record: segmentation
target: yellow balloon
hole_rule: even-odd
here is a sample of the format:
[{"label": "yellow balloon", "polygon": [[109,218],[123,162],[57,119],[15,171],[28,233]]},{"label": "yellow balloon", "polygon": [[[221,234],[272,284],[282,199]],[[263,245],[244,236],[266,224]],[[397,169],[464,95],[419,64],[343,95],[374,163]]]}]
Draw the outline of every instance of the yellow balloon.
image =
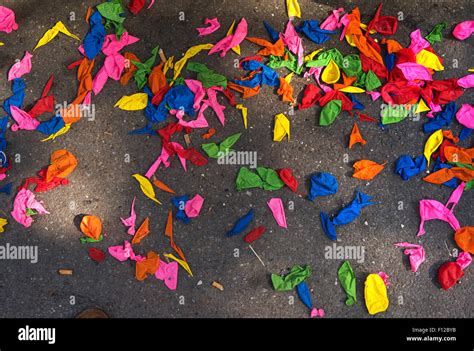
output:
[{"label": "yellow balloon", "polygon": [[138,93],[128,96],[123,96],[114,106],[114,107],[118,107],[123,110],[131,111],[142,110],[146,108],[148,100],[148,95],[145,93]]},{"label": "yellow balloon", "polygon": [[366,306],[368,310],[369,314],[373,315],[382,312],[386,311],[389,305],[387,294],[387,290],[384,282],[382,278],[377,274],[369,274],[365,282],[365,288],[364,293]]},{"label": "yellow balloon", "polygon": [[428,68],[432,69],[436,71],[440,71],[444,70],[444,66],[441,63],[438,57],[434,54],[433,53],[426,50],[421,50],[416,56],[416,63],[420,64]]},{"label": "yellow balloon", "polygon": [[288,17],[293,18],[291,17],[296,17],[301,18],[301,12],[299,4],[297,0],[286,0],[286,2]]},{"label": "yellow balloon", "polygon": [[[226,36],[232,35],[233,33],[234,26],[235,24],[235,20],[234,20],[229,28],[228,33],[227,31]],[[242,54],[241,53],[240,49],[240,45],[234,46],[236,47],[231,48],[232,51],[238,55]]]},{"label": "yellow balloon", "polygon": [[3,233],[5,231],[4,227],[7,223],[8,225],[8,220],[4,218],[0,218],[0,233]]},{"label": "yellow balloon", "polygon": [[288,136],[288,140],[290,140],[290,122],[288,118],[282,113],[279,114],[275,116],[274,132],[274,136],[273,140],[279,142],[283,140],[285,136]]},{"label": "yellow balloon", "polygon": [[430,109],[426,104],[425,102],[421,97],[420,100],[417,105],[415,112],[416,113],[418,113],[430,111]]},{"label": "yellow balloon", "polygon": [[430,163],[431,155],[436,151],[441,144],[443,140],[443,136],[442,129],[439,129],[431,134],[431,135],[428,139],[425,145],[424,152],[424,156],[425,156],[427,160],[427,164],[429,167]]},{"label": "yellow balloon", "polygon": [[325,83],[329,84],[333,84],[337,82],[340,78],[340,71],[336,63],[331,59],[329,63],[326,67],[322,73],[321,78]]},{"label": "yellow balloon", "polygon": [[349,86],[339,89],[339,91],[349,93],[364,93],[365,91],[365,90],[358,87],[350,86]]}]

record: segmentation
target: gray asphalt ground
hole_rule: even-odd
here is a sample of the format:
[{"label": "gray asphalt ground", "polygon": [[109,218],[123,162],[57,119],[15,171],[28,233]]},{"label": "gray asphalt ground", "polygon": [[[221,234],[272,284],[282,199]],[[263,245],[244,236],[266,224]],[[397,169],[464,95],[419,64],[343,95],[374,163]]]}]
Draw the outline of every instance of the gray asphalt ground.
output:
[{"label": "gray asphalt ground", "polygon": [[[86,308],[99,306],[115,317],[307,317],[307,310],[297,299],[295,292],[274,292],[271,285],[270,274],[283,272],[295,264],[310,265],[314,272],[308,280],[315,306],[325,309],[327,317],[370,317],[363,302],[364,280],[369,273],[384,271],[390,276],[389,309],[374,318],[413,317],[473,317],[474,267],[468,268],[462,282],[448,291],[441,290],[436,279],[437,268],[444,262],[455,259],[449,255],[456,248],[452,230],[446,222],[432,221],[426,224],[427,235],[416,239],[419,222],[418,201],[424,197],[446,202],[452,189],[425,183],[418,177],[405,182],[393,172],[395,160],[402,154],[421,155],[426,140],[421,121],[404,121],[383,131],[374,123],[358,123],[367,145],[349,150],[346,145],[355,118],[344,113],[329,129],[316,126],[319,107],[297,112],[291,118],[292,142],[272,143],[274,114],[288,112],[288,108],[270,88],[263,88],[260,95],[245,101],[249,114],[249,130],[244,131],[239,110],[226,107],[226,127],[221,127],[211,111],[206,114],[210,124],[218,130],[214,142],[236,132],[244,132],[236,150],[258,151],[258,165],[273,168],[291,167],[300,183],[300,192],[307,193],[309,176],[316,171],[332,172],[339,180],[340,190],[336,195],[319,199],[313,203],[284,189],[273,193],[260,190],[236,192],[235,179],[239,166],[219,165],[212,159],[206,167],[191,166],[185,174],[176,159],[169,169],[158,171],[159,178],[180,194],[200,194],[206,199],[202,213],[188,225],[175,222],[175,239],[187,256],[194,273],[193,279],[180,270],[178,289],[170,292],[162,282],[152,278],[140,283],[134,279],[134,266],[129,262],[121,263],[109,256],[99,265],[87,257],[87,246],[78,242],[81,235],[73,220],[79,214],[94,214],[102,217],[107,238],[95,246],[104,250],[129,238],[119,219],[128,215],[132,198],[136,195],[137,223],[149,215],[152,234],[139,245],[138,252],[144,254],[149,250],[170,252],[168,239],[163,236],[170,196],[159,191],[158,196],[166,205],[159,207],[142,195],[131,174],[145,172],[161,150],[158,136],[130,136],[126,133],[145,124],[142,112],[127,112],[112,108],[119,97],[137,92],[134,83],[124,87],[110,80],[101,94],[93,98],[96,110],[95,121],[84,120],[74,125],[68,134],[51,142],[40,142],[43,136],[35,132],[23,131],[7,134],[9,155],[20,155],[21,162],[15,163],[7,178],[17,186],[26,178],[47,165],[52,151],[65,147],[77,156],[80,164],[70,177],[71,184],[37,196],[52,214],[37,218],[31,228],[25,229],[11,219],[6,232],[0,235],[0,245],[38,245],[39,261],[35,264],[25,261],[5,260],[0,263],[0,317],[72,317]],[[278,30],[283,30],[287,17],[284,1],[211,1],[157,0],[153,8],[134,17],[127,14],[125,27],[142,41],[127,48],[144,60],[157,44],[169,55],[179,57],[191,45],[219,40],[234,19],[246,18],[249,24],[249,35],[267,38],[261,20],[266,20]],[[455,23],[471,19],[474,7],[471,1],[409,1],[385,2],[382,14],[403,16],[395,39],[404,45],[409,45],[409,33],[419,27],[425,35],[441,20],[449,24],[444,41],[434,47],[445,59],[445,71],[436,75],[439,79],[464,76],[472,65],[473,39],[456,41],[450,34]],[[9,35],[0,34],[5,46],[0,48],[0,101],[11,95],[6,77],[9,66],[27,50],[31,50],[43,33],[59,19],[82,38],[88,30],[84,17],[87,7],[97,5],[96,1],[7,1],[1,2],[16,12],[19,30]],[[338,228],[339,245],[364,246],[364,262],[350,261],[357,277],[357,304],[351,308],[345,305],[345,294],[336,280],[341,260],[325,259],[325,247],[333,244],[322,232],[319,217],[320,210],[333,214],[352,199],[357,188],[374,197],[380,204],[365,208],[360,218],[353,223]],[[50,74],[55,74],[54,94],[57,102],[71,101],[76,92],[76,75],[65,67],[79,58],[74,40],[61,35],[46,46],[35,51],[32,72],[26,76],[28,106],[36,100]],[[323,20],[332,9],[341,6],[348,10],[360,6],[363,21],[368,22],[379,5],[376,1],[300,1],[303,18]],[[269,230],[252,246],[264,262],[264,267],[240,237],[228,238],[224,234],[251,207],[255,208],[256,225],[265,225]],[[428,254],[417,275],[410,271],[407,257],[392,244],[400,240],[423,244]],[[361,159],[388,162],[385,170],[369,183],[352,178],[352,163]],[[195,59],[230,77],[242,74],[233,66],[236,55],[230,52],[226,57],[200,55]],[[293,200],[294,210],[286,209],[288,230],[279,229],[265,203],[273,196],[282,198],[286,205]],[[461,225],[473,225],[473,191],[464,193],[455,211]],[[222,29],[206,38],[199,38],[195,30],[205,17],[216,17],[221,21]],[[381,104],[362,97],[368,115],[377,116]],[[333,38],[323,48],[338,47],[345,55],[355,50]],[[13,196],[0,195],[0,208],[7,213],[12,209]],[[296,76],[292,82],[297,93],[311,80]],[[241,45],[243,56],[255,54],[258,47],[246,42]],[[192,143],[199,149],[202,131],[191,134]],[[74,269],[73,276],[60,276],[56,271],[61,268]],[[471,103],[472,92],[467,91],[458,103]],[[319,47],[304,39],[306,52]],[[213,280],[224,285],[224,292],[211,287]],[[460,144],[464,147],[472,147],[472,138]],[[179,12],[184,12],[185,21],[179,21]],[[455,121],[453,129],[458,134],[460,127]]]}]

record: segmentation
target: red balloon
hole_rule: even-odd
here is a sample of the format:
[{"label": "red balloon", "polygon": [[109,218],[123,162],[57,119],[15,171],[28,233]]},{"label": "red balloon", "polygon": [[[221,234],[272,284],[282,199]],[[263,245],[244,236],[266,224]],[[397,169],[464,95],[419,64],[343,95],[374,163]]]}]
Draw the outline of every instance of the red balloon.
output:
[{"label": "red balloon", "polygon": [[463,277],[464,273],[460,266],[455,262],[447,262],[440,267],[438,271],[438,280],[441,286],[444,290],[448,290],[450,288],[462,277]]},{"label": "red balloon", "polygon": [[98,263],[99,263],[105,260],[105,255],[103,251],[99,249],[95,248],[89,248],[88,251],[89,257],[94,261]]},{"label": "red balloon", "polygon": [[296,192],[298,187],[298,183],[294,176],[293,176],[291,168],[285,168],[277,171],[280,178],[293,192]]},{"label": "red balloon", "polygon": [[259,226],[250,231],[244,238],[244,241],[249,244],[258,239],[266,230],[267,229],[263,226]]}]

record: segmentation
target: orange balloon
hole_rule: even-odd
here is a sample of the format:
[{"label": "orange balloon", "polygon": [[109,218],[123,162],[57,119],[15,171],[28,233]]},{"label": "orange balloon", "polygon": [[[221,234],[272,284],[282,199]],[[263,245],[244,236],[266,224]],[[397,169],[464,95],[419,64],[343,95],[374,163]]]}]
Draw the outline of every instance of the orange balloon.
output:
[{"label": "orange balloon", "polygon": [[425,181],[434,184],[442,184],[447,181],[455,177],[464,182],[468,182],[474,178],[474,171],[466,168],[458,167],[453,167],[450,169],[444,168],[432,173],[422,179]]},{"label": "orange balloon", "polygon": [[355,145],[356,143],[360,143],[363,145],[367,144],[366,143],[366,139],[365,141],[362,136],[356,123],[355,122],[350,136],[349,145],[350,150],[354,144]]},{"label": "orange balloon", "polygon": [[77,73],[77,78],[79,82],[78,90],[76,97],[69,105],[66,109],[61,109],[60,113],[65,123],[68,124],[75,123],[79,121],[81,117],[81,105],[88,93],[92,91],[92,77],[91,73],[94,66],[94,60],[90,60],[85,57],[81,61]]},{"label": "orange balloon", "polygon": [[245,39],[256,44],[265,48],[260,50],[257,54],[257,55],[263,56],[267,56],[271,55],[280,57],[284,55],[284,46],[283,42],[281,38],[277,40],[274,44],[266,40],[260,38],[252,37],[248,37]]},{"label": "orange balloon", "polygon": [[383,65],[384,65],[383,59],[379,52],[368,42],[366,37],[364,36],[360,27],[360,12],[357,7],[348,15],[349,19],[349,22],[346,28],[345,35],[351,37],[358,50],[366,56]]},{"label": "orange balloon", "polygon": [[336,83],[334,84],[334,88],[335,90],[339,90],[343,88],[351,86],[357,79],[357,77],[355,76],[351,77],[347,77],[344,73],[342,73],[343,83]]},{"label": "orange balloon", "polygon": [[210,128],[207,133],[202,134],[202,138],[205,139],[209,139],[214,135],[216,134],[216,129],[214,128]]},{"label": "orange balloon", "polygon": [[370,160],[363,160],[359,161],[353,164],[354,172],[353,177],[358,179],[365,180],[371,180],[379,173],[384,169],[385,164],[379,164]]},{"label": "orange balloon", "polygon": [[123,86],[127,85],[129,81],[133,76],[135,72],[137,69],[136,65],[133,64],[132,61],[139,62],[141,62],[138,57],[134,54],[130,52],[125,52],[124,54],[125,60],[128,60],[129,64],[124,70],[122,75],[120,79],[120,84]]},{"label": "orange balloon", "polygon": [[167,221],[164,234],[170,239],[170,245],[177,254],[178,254],[181,259],[187,263],[184,253],[178,245],[174,242],[173,233],[173,223],[172,210],[169,210],[168,215]]},{"label": "orange balloon", "polygon": [[137,244],[141,242],[141,240],[145,238],[150,233],[149,228],[149,219],[147,216],[135,233],[132,240],[132,244]]},{"label": "orange balloon", "polygon": [[247,98],[254,96],[258,94],[260,90],[260,86],[258,84],[256,87],[252,88],[247,87],[236,84],[232,82],[227,82],[227,87],[238,92],[242,93],[242,98],[246,99]]},{"label": "orange balloon", "polygon": [[174,190],[173,190],[165,184],[159,180],[158,179],[154,179],[156,180],[153,180],[153,184],[159,189],[172,194],[175,194]]},{"label": "orange balloon", "polygon": [[166,86],[168,85],[167,80],[162,70],[164,64],[162,61],[161,63],[153,68],[149,76],[148,77],[148,83],[151,90],[153,94],[157,94],[160,90]]},{"label": "orange balloon", "polygon": [[388,53],[391,54],[391,53],[395,53],[403,48],[401,44],[395,40],[391,39],[385,39],[386,38],[382,39],[382,44],[386,44]]},{"label": "orange balloon", "polygon": [[136,267],[135,276],[137,280],[142,281],[146,279],[148,273],[149,274],[155,274],[155,273],[158,269],[160,264],[160,260],[159,255],[152,251],[147,252],[147,257],[145,260],[139,261],[136,262]]},{"label": "orange balloon", "polygon": [[455,233],[454,238],[458,246],[464,251],[474,254],[474,227],[472,226],[468,226],[458,229]]},{"label": "orange balloon", "polygon": [[96,216],[91,215],[87,215],[83,217],[83,218],[80,225],[81,232],[85,235],[95,240],[99,240],[100,236],[102,232],[102,224],[100,218]]},{"label": "orange balloon", "polygon": [[448,139],[454,142],[454,143],[458,143],[459,142],[459,138],[454,136],[451,130],[443,130],[443,137]]},{"label": "orange balloon", "polygon": [[293,88],[284,78],[280,77],[279,76],[280,85],[278,90],[277,91],[278,95],[282,95],[282,101],[284,102],[288,102],[292,103],[294,102],[293,95]]},{"label": "orange balloon", "polygon": [[46,182],[50,182],[54,177],[63,178],[67,177],[77,166],[77,159],[68,150],[62,149],[53,152],[51,156],[51,160],[49,165],[46,171]]},{"label": "orange balloon", "polygon": [[460,163],[473,165],[472,161],[472,157],[470,155],[469,151],[467,151],[471,149],[464,149],[459,147],[453,146],[447,146],[444,148],[444,152],[446,159],[450,162],[460,162]]}]

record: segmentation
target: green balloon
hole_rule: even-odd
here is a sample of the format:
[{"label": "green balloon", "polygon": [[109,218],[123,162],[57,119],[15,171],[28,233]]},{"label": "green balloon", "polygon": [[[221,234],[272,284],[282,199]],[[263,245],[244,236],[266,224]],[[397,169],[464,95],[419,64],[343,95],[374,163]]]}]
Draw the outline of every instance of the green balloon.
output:
[{"label": "green balloon", "polygon": [[263,188],[263,182],[261,178],[256,174],[252,172],[246,167],[241,167],[238,173],[236,180],[236,187],[238,191],[251,188]]},{"label": "green balloon", "polygon": [[446,22],[443,22],[436,24],[432,30],[425,38],[432,45],[437,42],[441,42],[443,38],[442,33],[442,31],[446,29],[447,28],[447,24]]},{"label": "green balloon", "polygon": [[281,180],[276,171],[270,168],[258,167],[257,168],[257,172],[258,174],[261,178],[263,182],[263,188],[266,190],[276,190],[280,189],[284,186],[284,182]]},{"label": "green balloon", "polygon": [[365,80],[365,87],[367,91],[372,91],[381,86],[382,85],[379,79],[373,71],[369,70],[366,75]]},{"label": "green balloon", "polygon": [[341,100],[331,100],[323,107],[320,114],[319,125],[322,126],[328,126],[332,124],[340,113],[342,108],[342,104]]},{"label": "green balloon", "polygon": [[159,47],[157,46],[152,50],[151,55],[145,62],[141,63],[142,62],[137,62],[132,60],[132,62],[137,68],[137,69],[134,73],[134,79],[139,90],[140,90],[146,85],[147,81],[147,77],[151,71],[152,68],[155,62]]},{"label": "green balloon", "polygon": [[270,168],[261,167],[257,167],[257,174],[252,172],[246,167],[242,167],[239,171],[236,181],[236,185],[238,192],[244,189],[253,188],[262,188],[265,190],[276,190],[281,189],[284,185],[283,181],[281,180],[276,171]]},{"label": "green balloon", "polygon": [[344,64],[344,59],[342,55],[339,50],[334,48],[334,49],[327,50],[320,53],[318,55],[316,60],[309,61],[306,63],[306,67],[319,67],[326,66],[329,64],[330,60],[333,60],[338,66],[338,67],[342,69]]},{"label": "green balloon", "polygon": [[381,112],[381,118],[382,124],[391,124],[398,123],[405,119],[409,114],[410,110],[403,107],[405,106],[401,105],[393,105],[387,104],[389,105],[384,105],[384,107]]},{"label": "green balloon", "polygon": [[349,262],[350,261],[344,261],[338,271],[338,278],[347,296],[346,305],[350,306],[354,305],[357,301],[356,296],[356,280],[355,275]]},{"label": "green balloon", "polygon": [[221,75],[210,69],[205,65],[200,63],[194,62],[188,62],[186,69],[190,71],[197,72],[197,78],[202,84],[204,88],[209,88],[215,86],[220,86],[226,89],[227,85],[227,79],[225,76]]},{"label": "green balloon", "polygon": [[358,76],[358,75],[362,70],[361,60],[360,59],[358,55],[354,54],[350,55],[345,56],[342,62],[342,66],[341,68],[345,74],[346,76],[351,77]]},{"label": "green balloon", "polygon": [[296,286],[307,279],[311,274],[311,269],[308,265],[303,268],[303,267],[296,265],[291,268],[290,272],[286,275],[282,276],[275,274],[271,274],[272,283],[274,290],[279,291],[289,291],[293,290]]},{"label": "green balloon", "polygon": [[230,136],[225,139],[218,145],[215,143],[210,143],[202,144],[201,146],[202,148],[210,158],[214,158],[216,159],[221,155],[231,151],[231,147],[238,141],[241,135],[241,133],[237,133]]},{"label": "green balloon", "polygon": [[297,74],[300,74],[303,70],[303,66],[298,66],[298,60],[296,56],[286,49],[285,50],[285,55],[289,58],[286,60],[282,57],[271,55],[269,57],[269,62],[265,64],[272,69],[285,68]]},{"label": "green balloon", "polygon": [[96,6],[101,16],[105,18],[105,29],[114,29],[117,39],[120,39],[122,35],[126,30],[124,26],[125,16],[125,10],[122,4],[121,0],[112,0],[114,1],[106,2],[102,3]]}]

